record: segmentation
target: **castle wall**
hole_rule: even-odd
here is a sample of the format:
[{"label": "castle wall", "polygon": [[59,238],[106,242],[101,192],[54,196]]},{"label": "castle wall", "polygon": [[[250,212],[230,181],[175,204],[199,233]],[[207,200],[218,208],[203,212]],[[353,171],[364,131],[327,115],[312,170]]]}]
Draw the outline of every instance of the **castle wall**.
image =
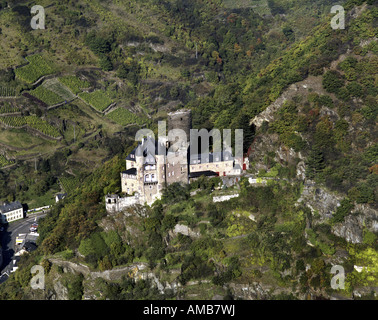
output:
[{"label": "castle wall", "polygon": [[136,163],[135,161],[127,160],[126,161],[126,170],[136,167]]},{"label": "castle wall", "polygon": [[122,192],[125,193],[129,194],[133,194],[133,192],[140,192],[140,184],[138,180],[137,181],[137,176],[130,175],[123,173],[121,173],[121,182]]},{"label": "castle wall", "polygon": [[230,174],[233,170],[233,160],[228,161],[216,162],[208,163],[194,164],[190,164],[190,172],[198,172],[205,171],[209,170],[215,172],[219,172],[219,176],[223,176],[225,172],[225,174]]},{"label": "castle wall", "polygon": [[176,154],[169,154],[167,158],[166,173],[166,178],[167,184],[171,184],[176,182],[181,183],[187,184],[188,182],[188,165],[187,161],[186,152],[185,153],[181,152],[182,153],[177,153],[177,157]]},{"label": "castle wall", "polygon": [[156,156],[157,164],[156,173],[158,178],[157,193],[160,194],[161,194],[166,183],[166,176],[165,178],[166,171],[165,156],[163,155],[158,155]]}]

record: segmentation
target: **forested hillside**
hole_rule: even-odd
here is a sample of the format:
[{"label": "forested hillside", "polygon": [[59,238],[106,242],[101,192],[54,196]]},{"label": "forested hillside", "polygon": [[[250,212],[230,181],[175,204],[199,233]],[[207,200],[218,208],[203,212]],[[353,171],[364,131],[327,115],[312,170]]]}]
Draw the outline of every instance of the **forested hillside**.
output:
[{"label": "forested hillside", "polygon": [[[288,0],[193,0],[84,0],[46,1],[39,2],[46,9],[46,30],[31,30],[30,1],[0,1],[0,116],[0,200],[19,200],[31,207],[53,203],[55,192],[68,192],[67,199],[55,205],[39,226],[38,250],[22,257],[18,269],[0,288],[0,299],[213,299],[376,299],[378,282],[377,131],[377,7],[373,1]],[[167,113],[183,107],[192,109],[194,128],[244,129],[244,149],[250,160],[249,174],[233,187],[220,187],[220,178],[200,179],[188,186],[170,185],[164,191],[164,196],[151,207],[136,206],[117,214],[106,213],[104,201],[105,194],[121,192],[120,172],[124,169],[126,156],[136,145],[134,134],[141,126],[156,130],[158,120],[166,119]],[[46,277],[46,291],[30,289],[30,269],[36,263],[44,266]],[[332,30],[330,9],[335,4],[343,5],[346,13],[346,29]],[[331,289],[332,265],[342,265],[346,271],[345,289]],[[213,196],[239,194],[239,196],[222,203],[213,202]]]}]

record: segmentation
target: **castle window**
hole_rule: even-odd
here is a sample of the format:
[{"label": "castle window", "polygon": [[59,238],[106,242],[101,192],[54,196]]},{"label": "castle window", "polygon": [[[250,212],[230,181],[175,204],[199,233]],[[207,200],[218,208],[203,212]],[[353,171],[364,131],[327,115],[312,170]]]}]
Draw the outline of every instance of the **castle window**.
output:
[{"label": "castle window", "polygon": [[168,174],[168,177],[172,176],[171,175],[170,171]]},{"label": "castle window", "polygon": [[174,176],[174,170],[172,173],[172,176]]}]

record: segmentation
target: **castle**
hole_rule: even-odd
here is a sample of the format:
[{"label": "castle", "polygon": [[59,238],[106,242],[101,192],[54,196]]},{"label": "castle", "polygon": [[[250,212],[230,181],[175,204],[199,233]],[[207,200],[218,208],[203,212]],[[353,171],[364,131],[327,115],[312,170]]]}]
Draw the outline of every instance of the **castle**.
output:
[{"label": "castle", "polygon": [[188,184],[193,180],[202,176],[213,177],[217,176],[228,177],[234,177],[238,182],[238,177],[249,167],[248,158],[236,158],[232,156],[231,150],[202,154],[189,152],[192,145],[189,139],[192,125],[191,111],[184,109],[168,114],[168,132],[175,132],[174,130],[179,129],[185,133],[185,139],[178,141],[169,141],[168,137],[160,138],[156,141],[151,137],[144,137],[138,145],[126,158],[126,170],[121,173],[121,181],[122,191],[127,197],[121,197],[117,195],[106,195],[106,209],[110,212],[116,212],[120,211],[124,208],[135,204],[146,204],[150,205],[156,200],[161,198],[162,193],[165,186],[175,183]]}]

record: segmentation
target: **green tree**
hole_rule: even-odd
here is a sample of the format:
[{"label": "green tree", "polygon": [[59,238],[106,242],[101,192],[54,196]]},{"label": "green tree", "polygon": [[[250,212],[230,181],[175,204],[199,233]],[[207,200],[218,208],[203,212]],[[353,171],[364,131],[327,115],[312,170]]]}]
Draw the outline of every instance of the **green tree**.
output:
[{"label": "green tree", "polygon": [[351,213],[351,211],[354,207],[354,205],[351,200],[347,199],[349,198],[345,198],[340,202],[340,206],[337,209],[335,214],[332,219],[333,222],[336,223],[343,222],[345,217]]},{"label": "green tree", "polygon": [[99,61],[99,65],[101,69],[105,71],[109,71],[113,70],[113,65],[111,61],[108,56],[104,55],[101,55]]},{"label": "green tree", "polygon": [[325,166],[323,153],[318,149],[317,148],[313,148],[310,152],[309,156],[307,157],[305,174],[308,179],[314,179],[318,174],[324,170]]}]

